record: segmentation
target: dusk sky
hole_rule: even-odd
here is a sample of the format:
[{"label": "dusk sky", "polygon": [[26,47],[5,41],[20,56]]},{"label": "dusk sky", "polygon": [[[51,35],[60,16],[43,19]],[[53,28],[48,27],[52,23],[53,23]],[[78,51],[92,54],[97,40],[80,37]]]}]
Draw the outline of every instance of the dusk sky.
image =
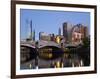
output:
[{"label": "dusk sky", "polygon": [[64,22],[68,22],[74,25],[79,24],[79,23],[84,24],[88,26],[88,29],[90,29],[90,13],[88,12],[77,12],[61,11],[56,11],[46,10],[42,10],[26,9],[21,9],[20,12],[20,19],[21,23],[20,21],[21,25],[20,23],[21,27],[20,25],[21,30],[20,28],[21,32],[21,39],[25,39],[27,36],[28,38],[29,28],[30,27],[29,24],[32,19],[32,27],[34,31],[35,29],[35,37],[37,41],[39,37],[39,32],[45,32],[49,34],[54,33],[56,36],[58,33],[59,26],[60,27],[62,31],[62,26]]}]

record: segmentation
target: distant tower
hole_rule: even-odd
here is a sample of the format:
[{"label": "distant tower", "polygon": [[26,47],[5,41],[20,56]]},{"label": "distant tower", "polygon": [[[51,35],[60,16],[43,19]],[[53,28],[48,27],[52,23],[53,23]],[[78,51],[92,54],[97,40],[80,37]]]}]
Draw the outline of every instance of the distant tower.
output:
[{"label": "distant tower", "polygon": [[67,34],[67,23],[65,23],[67,22],[63,23],[63,35],[67,43],[68,32]]},{"label": "distant tower", "polygon": [[43,32],[39,32],[39,40],[41,40],[41,33]]},{"label": "distant tower", "polygon": [[58,35],[61,36],[61,28],[59,26]]},{"label": "distant tower", "polygon": [[68,22],[64,22],[63,25],[63,36],[65,40],[66,43],[71,43],[71,32],[73,25],[72,24]]},{"label": "distant tower", "polygon": [[35,40],[35,30],[34,30],[32,35],[33,39],[34,42]]},{"label": "distant tower", "polygon": [[28,35],[27,40],[31,41],[32,39],[33,41],[32,30],[32,19],[29,23],[27,20],[28,31]]},{"label": "distant tower", "polygon": [[32,19],[30,22],[30,30],[31,28],[30,33],[30,39],[32,40],[33,39],[32,36]]}]

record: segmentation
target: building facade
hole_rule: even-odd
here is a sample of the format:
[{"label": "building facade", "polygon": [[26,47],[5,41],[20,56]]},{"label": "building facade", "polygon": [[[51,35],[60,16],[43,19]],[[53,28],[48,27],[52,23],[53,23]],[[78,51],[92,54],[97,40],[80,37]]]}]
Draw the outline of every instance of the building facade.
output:
[{"label": "building facade", "polygon": [[66,22],[64,23],[63,24],[63,35],[66,43],[70,43],[71,41],[71,32],[73,25],[70,23]]},{"label": "building facade", "polygon": [[65,23],[67,22],[63,23],[63,35],[66,40],[67,43],[68,34],[67,27],[67,23]]},{"label": "building facade", "polygon": [[39,35],[39,40],[50,41],[51,41],[51,36],[48,34],[44,32],[40,32]]},{"label": "building facade", "polygon": [[83,25],[84,24],[80,24],[72,25],[71,23],[65,22],[63,24],[63,36],[65,40],[65,43],[69,44],[67,43],[71,44],[69,43],[77,44],[82,43],[83,38],[85,38],[89,36],[88,31],[88,30],[87,26]]},{"label": "building facade", "polygon": [[88,37],[88,31],[87,27],[81,24],[79,24],[75,25],[72,29],[71,34],[72,38],[72,42],[73,44],[77,44],[82,43],[82,40],[87,37]]}]

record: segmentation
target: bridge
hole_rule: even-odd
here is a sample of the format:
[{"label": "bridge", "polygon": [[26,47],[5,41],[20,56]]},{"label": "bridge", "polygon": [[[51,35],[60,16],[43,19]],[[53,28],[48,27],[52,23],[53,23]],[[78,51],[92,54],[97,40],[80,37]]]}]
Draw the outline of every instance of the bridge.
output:
[{"label": "bridge", "polygon": [[29,47],[35,49],[35,42],[33,41],[34,42],[22,41],[20,42],[20,46],[22,46]]},{"label": "bridge", "polygon": [[[21,50],[21,54],[26,55],[24,54],[26,53],[30,55],[30,52],[27,52],[29,50],[34,50],[33,53],[31,51],[31,55],[34,54],[35,56],[35,53],[39,55],[40,57],[50,59],[48,58],[56,58],[62,55],[63,53],[62,49],[60,48],[59,44],[56,43],[52,41],[47,41],[39,40],[38,43],[37,47],[35,44],[37,43],[33,41],[32,42],[30,41],[22,41],[20,42]],[[25,53],[24,53],[22,52],[26,52]],[[24,47],[24,48],[23,49],[23,47]],[[29,49],[28,50],[28,48],[29,48]],[[38,51],[38,49],[39,49],[39,50]],[[45,56],[46,57],[44,57],[44,56]]]},{"label": "bridge", "polygon": [[[48,46],[52,46],[55,47],[60,48],[60,45],[52,41],[46,41],[41,40],[37,41],[38,43],[37,47],[40,48]],[[35,43],[37,42],[33,41],[32,42],[30,41],[21,41],[20,44],[22,46],[31,47],[32,48],[36,48],[36,47]]]},{"label": "bridge", "polygon": [[45,41],[41,40],[37,42],[39,43],[38,47],[41,48],[46,47],[47,46],[60,48],[60,45],[52,41]]}]

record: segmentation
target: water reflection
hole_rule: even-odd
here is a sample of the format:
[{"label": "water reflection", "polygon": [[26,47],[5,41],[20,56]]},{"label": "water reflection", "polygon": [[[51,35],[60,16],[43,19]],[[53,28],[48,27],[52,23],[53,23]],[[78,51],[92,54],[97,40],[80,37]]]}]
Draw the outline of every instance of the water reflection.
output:
[{"label": "water reflection", "polygon": [[[53,47],[45,47],[40,49],[39,50],[38,54],[35,52],[38,52],[34,49],[29,48],[26,49],[26,48],[24,48],[25,52],[21,50],[21,64],[20,69],[33,69],[48,68],[57,68],[72,67],[79,67],[84,66],[89,66],[90,64],[89,60],[86,61],[85,62],[89,61],[88,62],[88,63],[89,64],[85,65],[84,60],[90,56],[85,54],[88,52],[89,52],[87,49],[85,50],[86,53],[80,55],[80,49],[73,48],[69,49],[70,48],[63,50],[59,48]],[[26,52],[26,50],[28,49],[28,50],[27,52],[29,57],[28,60],[27,60],[23,60],[23,58],[25,59],[27,57]],[[37,59],[36,61],[36,56],[37,58]],[[85,58],[83,57],[86,56]],[[37,65],[35,64],[38,63]],[[37,56],[35,55],[39,55]],[[86,51],[87,50],[87,52]]]}]

